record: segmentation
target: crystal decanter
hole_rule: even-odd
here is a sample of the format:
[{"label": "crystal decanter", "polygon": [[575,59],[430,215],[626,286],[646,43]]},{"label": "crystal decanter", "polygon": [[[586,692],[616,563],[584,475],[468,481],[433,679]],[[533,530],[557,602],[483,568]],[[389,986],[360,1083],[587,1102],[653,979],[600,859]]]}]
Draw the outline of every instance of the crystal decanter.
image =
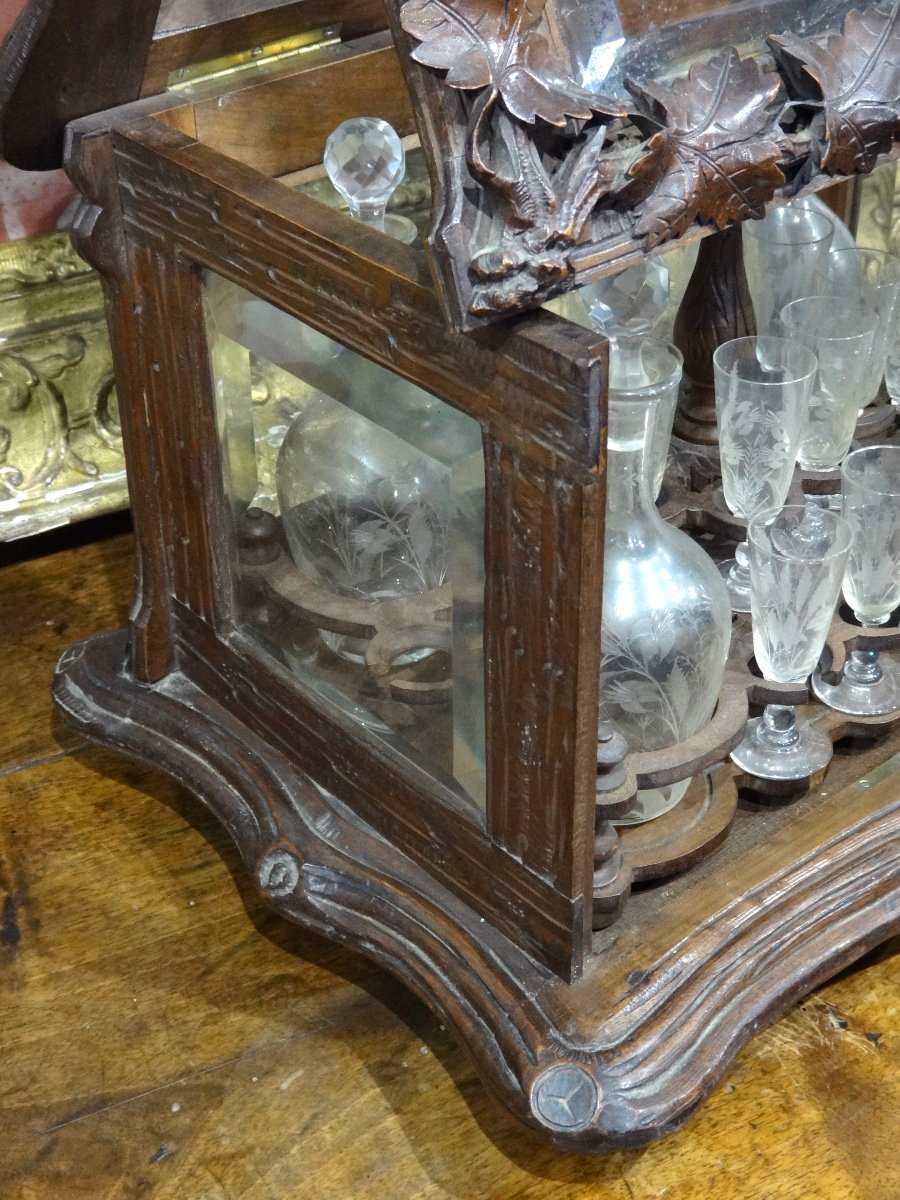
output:
[{"label": "crystal decanter", "polygon": [[[461,465],[481,456],[480,431],[435,398],[411,384],[395,380],[388,406],[376,371],[359,356],[345,355],[335,362],[336,392],[344,392],[353,407],[322,394],[294,417],[280,450],[276,474],[279,505],[290,555],[302,575],[330,593],[385,605],[447,586],[454,565],[450,530],[467,512]],[[322,630],[322,639],[339,657],[361,664],[368,640]],[[428,648],[397,658],[398,665],[430,654]]]},{"label": "crystal decanter", "polygon": [[[604,718],[625,737],[634,752],[664,749],[698,733],[713,716],[723,679],[730,641],[731,613],[727,590],[711,557],[686,534],[664,522],[650,499],[650,458],[657,404],[651,397],[609,400],[608,483],[601,646],[601,707]],[[639,823],[658,817],[678,803],[686,791],[690,780],[639,793],[633,809],[617,824]]]}]

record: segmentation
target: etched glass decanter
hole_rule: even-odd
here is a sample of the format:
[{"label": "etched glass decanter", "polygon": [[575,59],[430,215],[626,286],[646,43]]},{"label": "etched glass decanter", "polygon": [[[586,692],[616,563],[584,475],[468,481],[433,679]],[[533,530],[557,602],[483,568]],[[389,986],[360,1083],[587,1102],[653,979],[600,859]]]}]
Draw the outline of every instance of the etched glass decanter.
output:
[{"label": "etched glass decanter", "polygon": [[[615,399],[609,401],[608,484],[601,647],[601,712],[637,752],[668,748],[700,731],[713,716],[723,679],[730,641],[731,613],[728,592],[713,561],[689,536],[664,522],[650,499],[650,459],[657,405],[652,398]],[[639,823],[658,817],[678,803],[687,790],[689,780],[639,794],[633,810],[618,823]]]},{"label": "etched glass decanter", "polygon": [[[388,405],[377,374],[365,360],[349,353],[335,360],[333,389],[344,392],[352,407],[319,392],[295,415],[280,449],[276,474],[278,499],[287,545],[295,565],[305,578],[332,594],[387,605],[443,587],[456,570],[456,588],[459,592],[460,551],[451,551],[452,536],[466,513],[461,465],[481,453],[479,428],[415,385],[395,381]],[[340,658],[361,664],[368,640],[322,629],[321,638]],[[430,650],[410,652],[396,660],[397,666],[431,654]]]}]

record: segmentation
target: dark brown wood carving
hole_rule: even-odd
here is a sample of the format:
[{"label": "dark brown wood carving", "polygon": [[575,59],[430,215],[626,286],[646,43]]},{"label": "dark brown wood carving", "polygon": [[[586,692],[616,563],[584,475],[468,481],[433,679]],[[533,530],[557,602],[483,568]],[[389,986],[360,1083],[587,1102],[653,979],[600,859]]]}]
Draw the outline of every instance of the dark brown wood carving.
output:
[{"label": "dark brown wood carving", "polygon": [[773,115],[775,102],[784,96],[779,76],[765,73],[757,59],[742,59],[735,49],[727,49],[706,63],[693,66],[686,77],[670,85],[629,83],[641,111],[633,116],[639,127],[652,132],[644,153],[628,172],[633,178],[646,180],[650,198],[638,207],[635,231],[648,251],[689,231],[698,222],[722,230],[730,223],[764,215],[766,205],[786,179],[779,165],[785,152]]},{"label": "dark brown wood carving", "polygon": [[696,264],[675,320],[673,340],[684,356],[684,372],[675,421],[675,434],[691,442],[711,445],[718,444],[713,358],[716,349],[725,341],[757,334],[757,326],[743,260],[743,228],[736,224],[703,241],[700,246]]},{"label": "dark brown wood carving", "polygon": [[810,127],[812,146],[807,164],[830,174],[845,175],[871,172],[880,156],[890,151],[900,129],[898,70],[900,63],[900,4],[894,2],[889,11],[871,8],[863,12],[851,11],[845,20],[843,34],[808,40],[789,33],[769,39],[793,95],[819,110]]},{"label": "dark brown wood carving", "polygon": [[569,271],[564,251],[577,243],[596,204],[609,192],[616,173],[604,160],[609,123],[594,123],[574,139],[552,169],[545,166],[545,156],[534,131],[535,121],[565,130],[571,118],[590,123],[598,112],[609,118],[627,115],[628,105],[590,93],[571,82],[572,65],[551,5],[540,0],[408,0],[401,11],[404,28],[420,42],[412,57],[424,65],[446,71],[445,83],[473,96],[466,125],[465,157],[469,175],[493,196],[504,224],[501,239],[473,256],[470,269],[474,290],[470,310],[480,315],[513,310],[528,301],[539,302],[556,292]]},{"label": "dark brown wood carving", "polygon": [[[652,890],[635,897],[629,925],[601,934],[582,981],[564,984],[366,825],[354,820],[289,760],[176,670],[165,684],[147,687],[122,670],[124,636],[103,634],[66,651],[53,681],[57,701],[84,736],[162,770],[197,793],[232,835],[257,886],[278,912],[323,935],[354,946],[398,976],[461,1038],[486,1084],[520,1122],[564,1150],[632,1150],[676,1129],[694,1112],[752,1033],[803,994],[900,930],[900,808],[894,776],[865,788],[852,786],[798,808],[779,804],[755,815],[768,831],[749,852],[735,838],[720,849],[715,872],[685,874],[656,899]],[[614,887],[600,890],[600,905],[615,904]],[[619,886],[630,872],[618,868]]]},{"label": "dark brown wood carving", "polygon": [[425,65],[446,70],[445,82],[456,88],[479,92],[474,111],[473,126],[477,126],[484,113],[501,100],[511,116],[530,124],[538,117],[551,124],[564,126],[568,117],[589,119],[594,111],[603,111],[602,99],[571,82],[572,64],[556,23],[554,8],[545,0],[410,0],[403,6],[403,27],[421,42],[413,57]]},{"label": "dark brown wood carving", "polygon": [[[741,781],[729,765],[694,780],[680,805],[644,829],[613,829],[636,787],[676,781],[724,757],[764,684],[748,677],[748,628],[736,627],[735,666],[709,728],[671,753],[631,750],[598,721],[608,346],[602,336],[543,311],[470,336],[447,328],[421,249],[381,235],[273,177],[318,165],[325,130],[357,112],[361,94],[404,113],[405,97],[388,39],[377,34],[282,75],[242,87],[226,79],[190,99],[171,94],[79,121],[69,132],[69,171],[84,197],[74,237],[104,281],[139,550],[136,596],[127,633],[93,637],[64,653],[54,683],[58,705],[83,736],[162,769],[193,790],[230,832],[259,890],[287,917],[370,956],[410,986],[467,1045],[483,1078],[520,1123],[567,1150],[631,1150],[677,1128],[698,1107],[747,1038],[801,995],[900,929],[900,804],[895,767],[896,716],[872,719],[860,730],[826,716],[829,737],[855,736],[853,753],[835,754],[825,789],[807,787],[790,803],[737,802]],[[398,746],[374,743],[367,728],[280,668],[247,629],[235,592],[240,584],[253,604],[301,606],[314,621],[368,624],[375,614],[333,605],[280,573],[275,521],[251,510],[240,520],[225,485],[204,311],[204,270],[238,286],[467,414],[482,426],[485,456],[485,813],[474,810]],[[431,90],[419,118],[447,157],[434,159],[439,246],[486,249],[505,231],[524,240],[513,200],[493,214],[476,206],[479,185],[462,181],[472,102],[497,90],[485,128],[516,140],[530,128],[508,108],[500,83],[527,107],[578,99],[561,86],[542,93],[537,67],[559,61],[548,6],[500,10],[548,41],[521,60],[470,53],[467,78],[495,80],[477,89],[447,87],[425,66],[416,85]],[[676,164],[739,163],[728,139],[755,123],[710,94],[724,129],[691,132],[689,102],[674,84],[644,105],[661,104],[658,151],[631,120],[600,112],[560,126],[535,117],[532,144],[556,196],[588,194],[590,171],[577,179],[559,146],[604,140],[635,208],[684,194]],[[718,502],[709,454],[688,452],[663,499],[667,519],[719,538],[744,533]],[[580,242],[546,245],[575,277],[596,268],[598,216],[617,231],[616,253],[634,253],[634,217],[607,207],[604,198],[588,219]],[[837,622],[829,639],[832,675],[868,634]],[[742,64],[715,59],[688,84],[722,86]],[[477,153],[501,178],[512,171],[486,133]],[[377,687],[390,687],[390,642],[369,666]],[[727,270],[720,270],[716,320],[728,326]],[[459,123],[437,125],[448,99],[461,106]],[[750,184],[736,164],[721,195]],[[797,129],[791,129],[782,170],[790,180]],[[725,229],[723,248],[736,258],[740,229]],[[658,152],[659,174],[631,169]]]},{"label": "dark brown wood carving", "polygon": [[431,243],[445,304],[453,322],[464,329],[533,305],[634,262],[637,254],[762,215],[776,197],[816,188],[832,177],[870,171],[881,156],[894,152],[900,127],[900,0],[848,13],[842,31],[804,39],[791,32],[768,38],[772,53],[745,57],[727,45],[672,81],[626,77],[627,99],[605,97],[580,87],[566,36],[564,5],[555,0],[394,0],[389,8],[415,102],[438,201]]}]

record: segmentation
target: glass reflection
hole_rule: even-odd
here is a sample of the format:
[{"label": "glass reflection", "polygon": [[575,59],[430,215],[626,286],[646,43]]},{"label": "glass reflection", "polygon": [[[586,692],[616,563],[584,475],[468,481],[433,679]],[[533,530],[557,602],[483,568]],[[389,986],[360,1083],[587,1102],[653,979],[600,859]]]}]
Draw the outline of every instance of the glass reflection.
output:
[{"label": "glass reflection", "polygon": [[801,36],[811,36],[829,30],[839,29],[846,13],[854,6],[846,0],[809,0],[801,5],[789,0],[694,0],[689,18],[683,17],[687,6],[680,0],[660,0],[650,5],[641,0],[559,0],[560,19],[579,72],[578,82],[594,91],[619,96],[628,95],[623,83],[626,77],[663,79],[685,73],[693,62],[707,57],[722,46],[733,45],[746,54],[764,49],[766,35],[789,30]]},{"label": "glass reflection", "polygon": [[484,474],[480,426],[473,419],[220,277],[205,275],[211,365],[215,384],[224,488],[231,503],[238,539],[238,605],[240,626],[320,704],[386,742],[469,802],[484,804],[483,565]]}]

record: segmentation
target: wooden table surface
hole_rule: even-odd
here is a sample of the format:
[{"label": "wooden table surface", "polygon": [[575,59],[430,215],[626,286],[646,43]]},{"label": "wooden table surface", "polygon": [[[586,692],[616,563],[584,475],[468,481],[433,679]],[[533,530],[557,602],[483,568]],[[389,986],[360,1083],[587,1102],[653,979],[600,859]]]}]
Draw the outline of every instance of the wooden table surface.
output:
[{"label": "wooden table surface", "polygon": [[534,1142],[488,1100],[463,1052],[429,1012],[382,970],[271,915],[251,887],[225,834],[187,793],[150,771],[83,744],[53,719],[48,689],[54,661],[72,639],[125,622],[130,592],[131,538],[107,524],[91,531],[19,546],[0,568],[0,1098],[0,1200],[299,1200],[589,1197],[618,1200],[899,1200],[900,1191],[900,956],[889,946],[808,1000],[745,1048],[728,1079],[685,1130],[646,1150],[595,1158],[559,1154]]}]

